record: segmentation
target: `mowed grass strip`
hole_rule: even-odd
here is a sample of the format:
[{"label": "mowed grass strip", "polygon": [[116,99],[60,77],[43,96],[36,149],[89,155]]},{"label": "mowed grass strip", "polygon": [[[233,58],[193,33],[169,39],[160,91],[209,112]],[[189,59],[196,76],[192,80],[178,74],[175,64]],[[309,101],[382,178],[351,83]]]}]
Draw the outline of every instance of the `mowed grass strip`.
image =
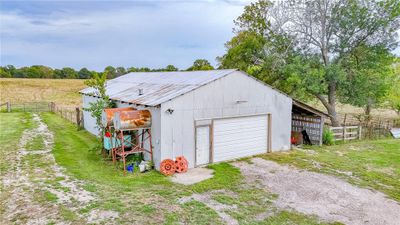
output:
[{"label": "mowed grass strip", "polygon": [[387,194],[387,195],[400,202],[400,140],[390,139],[384,139],[382,140],[374,140],[358,141],[330,146],[316,147],[318,146],[308,147],[304,150],[295,150],[288,153],[275,153],[262,155],[261,157],[269,160],[273,160],[279,163],[288,164],[301,168],[318,172],[322,172],[341,177],[354,184],[364,187],[369,187]]}]

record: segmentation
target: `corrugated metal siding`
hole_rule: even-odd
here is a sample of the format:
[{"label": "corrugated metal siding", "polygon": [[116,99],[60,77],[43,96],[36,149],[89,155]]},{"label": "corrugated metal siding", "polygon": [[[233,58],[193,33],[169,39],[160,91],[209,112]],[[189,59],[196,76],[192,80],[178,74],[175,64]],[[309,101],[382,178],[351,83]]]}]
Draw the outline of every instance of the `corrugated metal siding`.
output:
[{"label": "corrugated metal siding", "polygon": [[[209,121],[213,118],[221,118],[272,113],[272,151],[286,150],[290,149],[291,119],[292,99],[281,93],[245,75],[238,71],[184,95],[167,102],[161,104],[161,140],[161,159],[172,158],[183,154],[189,160],[189,167],[194,167],[195,159],[195,122],[200,120]],[[165,113],[167,109],[175,109],[172,114]],[[246,102],[238,104],[237,100]]]},{"label": "corrugated metal siding", "polygon": [[[106,94],[112,99],[118,101],[150,106],[155,106],[191,91],[210,82],[225,76],[235,71],[231,69],[229,70],[194,71],[174,72],[148,72],[130,73],[112,80],[107,81],[107,90]],[[91,88],[86,88],[79,93],[90,95],[96,95],[95,90]],[[139,96],[139,89],[143,89],[143,94]]]}]

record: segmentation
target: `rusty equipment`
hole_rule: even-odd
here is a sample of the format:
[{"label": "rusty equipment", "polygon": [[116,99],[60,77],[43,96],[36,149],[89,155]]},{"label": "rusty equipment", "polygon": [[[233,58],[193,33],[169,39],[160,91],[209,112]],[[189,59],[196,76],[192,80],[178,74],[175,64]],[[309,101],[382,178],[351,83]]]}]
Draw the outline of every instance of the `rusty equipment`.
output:
[{"label": "rusty equipment", "polygon": [[151,115],[150,111],[146,110],[136,110],[132,111],[126,111],[116,112],[113,119],[114,124],[114,128],[117,130],[125,130],[143,128],[147,128],[151,127]]},{"label": "rusty equipment", "polygon": [[[118,157],[123,160],[124,174],[126,174],[126,157],[131,154],[138,153],[149,153],[151,161],[153,157],[152,149],[151,130],[151,113],[147,110],[136,110],[132,108],[119,108],[121,109],[105,110],[104,116],[104,120],[107,125],[107,132],[112,133],[106,137],[110,139],[112,147],[110,152],[114,163],[115,163]],[[112,125],[110,125],[109,118],[112,114]]]},{"label": "rusty equipment", "polygon": [[188,166],[188,162],[184,156],[178,156],[177,158],[176,156],[175,163],[175,169],[177,173],[182,173],[187,172]]},{"label": "rusty equipment", "polygon": [[116,112],[127,111],[133,111],[137,109],[130,107],[126,107],[124,108],[110,108],[104,109],[102,116],[102,123],[104,127],[114,126],[113,125],[113,119],[114,115]]},{"label": "rusty equipment", "polygon": [[169,159],[165,159],[161,162],[160,167],[160,172],[164,175],[168,176],[173,175],[176,171],[175,162],[173,160]]}]

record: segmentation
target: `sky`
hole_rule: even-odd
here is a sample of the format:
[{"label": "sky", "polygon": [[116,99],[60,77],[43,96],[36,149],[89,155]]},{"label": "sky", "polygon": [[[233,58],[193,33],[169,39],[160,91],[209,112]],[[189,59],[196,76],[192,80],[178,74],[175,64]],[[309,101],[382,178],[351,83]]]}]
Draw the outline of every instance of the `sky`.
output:
[{"label": "sky", "polygon": [[[180,69],[187,69],[195,59],[203,58],[209,60],[214,66],[218,65],[215,57],[224,55],[225,49],[224,44],[234,35],[232,31],[234,25],[233,21],[242,13],[245,5],[249,4],[251,0],[195,0],[143,1],[127,0],[121,1],[87,0],[83,1],[71,0],[40,0],[18,0],[8,1],[0,0],[0,65],[6,65],[11,64],[17,67],[36,65],[46,65],[54,68],[71,67],[78,69],[85,67],[89,69],[101,71],[107,66],[139,67],[162,68],[169,64],[174,65]],[[396,49],[395,53],[400,56],[400,49]]]},{"label": "sky", "polygon": [[225,50],[224,44],[232,37],[233,20],[241,14],[245,5],[250,3],[246,0],[218,1],[209,0],[187,1],[96,1],[92,0],[80,1],[73,0],[65,1],[6,1],[0,0],[0,35],[1,65],[13,64],[17,67],[35,65],[46,65],[54,68],[71,67],[78,69],[85,67],[92,70],[102,70],[107,66],[139,67],[162,68],[169,64],[173,64],[180,69],[187,69],[195,59],[202,58],[209,60],[215,67],[217,63],[215,58],[224,54]]}]

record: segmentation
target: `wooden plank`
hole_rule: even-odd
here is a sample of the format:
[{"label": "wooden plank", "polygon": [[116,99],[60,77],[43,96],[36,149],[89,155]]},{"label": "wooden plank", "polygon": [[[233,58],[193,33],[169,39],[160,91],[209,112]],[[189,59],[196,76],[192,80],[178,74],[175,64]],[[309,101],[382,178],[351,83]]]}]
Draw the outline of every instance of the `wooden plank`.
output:
[{"label": "wooden plank", "polygon": [[353,140],[359,138],[357,137],[347,137],[343,139],[347,140]]}]

